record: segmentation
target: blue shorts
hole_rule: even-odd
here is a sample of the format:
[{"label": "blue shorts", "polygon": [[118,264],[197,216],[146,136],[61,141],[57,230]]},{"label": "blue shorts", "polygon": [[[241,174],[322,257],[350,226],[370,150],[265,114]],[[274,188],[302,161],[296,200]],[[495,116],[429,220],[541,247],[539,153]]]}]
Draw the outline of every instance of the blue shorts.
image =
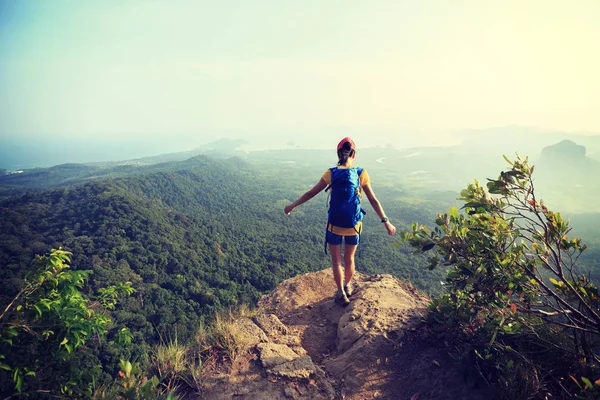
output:
[{"label": "blue shorts", "polygon": [[334,245],[340,245],[342,242],[342,238],[344,238],[344,240],[345,244],[350,245],[358,245],[359,243],[359,235],[351,236],[343,236],[335,234],[327,230],[326,235],[326,243]]}]

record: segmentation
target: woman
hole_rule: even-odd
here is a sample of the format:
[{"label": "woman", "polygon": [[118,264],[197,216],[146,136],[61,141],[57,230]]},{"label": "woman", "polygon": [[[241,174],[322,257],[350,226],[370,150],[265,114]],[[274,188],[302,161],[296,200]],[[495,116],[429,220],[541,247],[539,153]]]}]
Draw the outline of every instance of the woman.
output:
[{"label": "woman", "polygon": [[[355,227],[347,228],[332,225],[330,220],[327,225],[326,240],[331,256],[332,268],[335,282],[338,290],[335,296],[335,301],[344,306],[349,305],[349,298],[352,293],[351,280],[355,271],[355,265],[354,258],[359,241],[359,234],[362,228],[362,222],[358,221]],[[337,147],[338,161],[337,167],[327,170],[316,185],[295,201],[284,208],[284,212],[289,215],[293,209],[311,199],[331,184],[331,176],[335,169],[349,169],[354,168],[353,163],[356,153],[355,144],[351,138],[347,137],[340,141]],[[372,207],[381,219],[389,235],[393,235],[397,229],[390,223],[380,203],[372,190],[368,173],[365,169],[359,172],[360,188],[366,195]],[[344,276],[342,281],[342,241],[344,241]]]}]

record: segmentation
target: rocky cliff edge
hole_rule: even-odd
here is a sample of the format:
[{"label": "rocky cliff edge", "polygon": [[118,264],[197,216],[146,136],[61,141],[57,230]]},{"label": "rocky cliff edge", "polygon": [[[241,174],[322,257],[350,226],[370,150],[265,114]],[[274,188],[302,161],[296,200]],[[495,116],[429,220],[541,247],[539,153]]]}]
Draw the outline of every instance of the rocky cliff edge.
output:
[{"label": "rocky cliff edge", "polygon": [[390,275],[355,275],[351,304],[344,308],[332,301],[335,290],[331,269],[318,272],[305,274],[282,282],[275,290],[259,300],[260,313],[251,318],[239,318],[234,324],[236,330],[244,339],[244,347],[226,372],[207,371],[202,398],[210,399],[374,399],[469,399],[490,398],[483,393],[466,387],[461,367],[448,356],[448,351],[428,338],[424,317],[426,316],[428,299],[411,286]]}]

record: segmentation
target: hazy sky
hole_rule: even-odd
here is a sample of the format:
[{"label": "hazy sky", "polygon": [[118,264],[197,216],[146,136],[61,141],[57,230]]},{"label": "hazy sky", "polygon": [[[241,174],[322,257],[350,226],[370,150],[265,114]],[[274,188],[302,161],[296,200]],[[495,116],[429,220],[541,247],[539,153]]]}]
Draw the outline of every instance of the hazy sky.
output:
[{"label": "hazy sky", "polygon": [[122,142],[143,139],[166,150],[187,149],[222,136],[301,142],[311,139],[316,147],[328,147],[333,139],[347,132],[365,140],[372,134],[394,143],[451,142],[451,132],[467,128],[482,128],[515,124],[554,130],[600,132],[600,22],[600,0],[508,0],[336,1],[327,0],[219,1],[0,0],[0,145],[20,140]]}]

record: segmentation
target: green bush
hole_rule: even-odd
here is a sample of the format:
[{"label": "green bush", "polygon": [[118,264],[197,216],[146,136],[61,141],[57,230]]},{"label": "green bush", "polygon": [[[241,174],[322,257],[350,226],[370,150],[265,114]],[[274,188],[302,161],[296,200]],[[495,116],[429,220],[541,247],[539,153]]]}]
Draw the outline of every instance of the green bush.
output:
[{"label": "green bush", "polygon": [[[403,238],[420,252],[434,251],[429,260],[429,269],[443,266],[448,268],[444,294],[431,303],[431,319],[439,334],[450,333],[460,341],[463,350],[474,355],[474,365],[488,382],[499,387],[507,397],[537,395],[549,391],[567,396],[579,391],[578,384],[590,380],[581,374],[592,374],[596,379],[600,377],[599,362],[600,316],[598,289],[579,268],[577,260],[586,247],[579,238],[569,236],[571,229],[560,213],[552,211],[536,195],[532,176],[535,167],[528,165],[528,159],[517,158],[506,171],[502,171],[497,179],[489,180],[486,190],[476,181],[461,192],[462,212],[454,207],[447,213],[438,215],[433,231],[423,225],[413,224],[411,231],[403,233]],[[583,383],[580,389],[593,390],[594,386]]]},{"label": "green bush", "polygon": [[[38,395],[58,393],[73,395],[79,393],[90,393],[93,380],[102,372],[97,368],[86,364],[86,345],[91,341],[97,341],[108,333],[111,321],[104,310],[113,308],[119,296],[132,294],[134,290],[129,282],[103,289],[95,301],[85,298],[80,291],[86,283],[91,272],[87,270],[69,270],[70,252],[55,248],[49,255],[35,257],[36,270],[26,279],[22,289],[4,308],[0,316],[0,389],[2,393],[34,393]],[[131,336],[127,330],[120,329],[116,337],[117,341],[125,345]]]}]

